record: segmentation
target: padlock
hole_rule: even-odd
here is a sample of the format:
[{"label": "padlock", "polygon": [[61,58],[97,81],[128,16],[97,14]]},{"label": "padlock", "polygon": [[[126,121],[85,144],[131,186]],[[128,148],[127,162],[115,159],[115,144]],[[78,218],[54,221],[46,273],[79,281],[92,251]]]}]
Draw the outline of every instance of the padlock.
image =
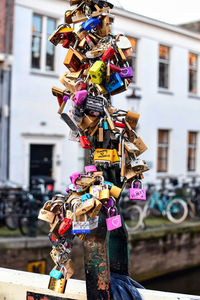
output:
[{"label": "padlock", "polygon": [[54,213],[47,210],[43,208],[42,209],[41,208],[39,212],[38,219],[39,219],[52,224],[53,223],[55,218],[55,214]]},{"label": "padlock", "polygon": [[52,94],[57,97],[63,98],[64,94],[64,90],[61,89],[56,87],[52,87]]},{"label": "padlock", "polygon": [[99,216],[95,216],[94,218],[88,217],[89,224],[90,230],[93,230],[97,228],[98,226]]},{"label": "padlock", "polygon": [[136,152],[136,155],[139,155],[143,153],[148,149],[146,145],[144,143],[142,139],[141,139],[138,135],[136,139],[134,139],[133,144],[139,149],[139,153],[137,154]]},{"label": "padlock", "polygon": [[108,165],[112,165],[113,159],[113,150],[109,149],[96,149],[94,153],[94,163],[96,164],[107,163]]},{"label": "padlock", "polygon": [[109,218],[106,219],[107,229],[109,231],[111,231],[121,227],[122,225],[121,220],[121,216],[119,215],[115,215],[117,216],[110,217],[110,214],[111,208],[108,209],[108,214]]},{"label": "padlock", "polygon": [[81,196],[82,203],[83,202],[88,200],[93,197],[88,193],[87,193]]},{"label": "padlock", "polygon": [[146,200],[146,190],[143,188],[142,183],[141,181],[137,179],[138,180],[133,180],[132,183],[131,188],[129,190],[129,199],[134,200]]},{"label": "padlock", "polygon": [[135,153],[136,155],[137,156],[138,156],[140,152],[138,148],[137,148],[135,144],[128,141],[127,140],[124,144],[126,150],[130,153]]},{"label": "padlock", "polygon": [[68,91],[71,93],[75,93],[77,91],[76,88],[76,83],[75,81],[77,80],[73,79],[67,78],[65,76],[63,77],[62,75],[62,78],[60,78],[61,83],[63,83]]},{"label": "padlock", "polygon": [[100,191],[99,196],[99,200],[104,201],[108,200],[110,195],[110,190],[108,188],[104,188]]},{"label": "padlock", "polygon": [[106,66],[104,62],[102,61],[96,61],[92,66],[89,71],[91,79],[93,83],[101,84],[104,79],[106,75]]},{"label": "padlock", "polygon": [[82,28],[86,31],[88,31],[95,28],[100,22],[101,21],[97,18],[91,18],[81,24]]},{"label": "padlock", "polygon": [[76,205],[74,205],[73,219],[72,226],[72,234],[81,234],[90,233],[89,222],[88,223],[86,214],[84,214],[85,220],[83,221],[76,221],[76,215],[75,213]]},{"label": "padlock", "polygon": [[70,4],[71,6],[74,5],[78,4],[78,5],[83,1],[81,0],[70,0]]},{"label": "padlock", "polygon": [[101,58],[101,59],[104,63],[111,59],[113,58],[111,57],[113,57],[115,53],[115,50],[112,46],[108,48],[105,52]]},{"label": "padlock", "polygon": [[91,144],[89,140],[86,136],[80,136],[79,139],[79,141],[83,149],[92,149]]},{"label": "padlock", "polygon": [[122,189],[114,185],[112,185],[110,191],[110,195],[117,199],[118,199],[121,193]]},{"label": "padlock", "polygon": [[51,271],[49,275],[51,275],[49,276],[56,279],[60,279],[63,275],[62,271],[61,270],[62,267],[61,267],[58,266],[54,267]]},{"label": "padlock", "polygon": [[99,120],[99,118],[97,117],[85,115],[82,120],[80,126],[81,130],[85,131],[86,130],[91,127],[92,127],[96,126]]},{"label": "padlock", "polygon": [[97,90],[98,94],[99,94],[102,95],[100,94],[104,95],[108,94],[108,93],[104,87],[103,85],[95,84],[94,85]]},{"label": "padlock", "polygon": [[79,57],[75,54],[73,49],[69,48],[69,49],[66,56],[64,61],[64,65],[72,72],[76,72],[81,69],[81,64],[82,64]]},{"label": "padlock", "polygon": [[59,25],[57,29],[50,35],[48,39],[52,44],[56,46],[61,42],[64,37],[65,32],[66,33],[73,32],[74,29],[69,26],[70,25],[64,24],[60,24],[62,25]]},{"label": "padlock", "polygon": [[85,189],[83,188],[88,188],[95,182],[95,178],[94,178],[91,176],[84,176],[82,175],[80,180],[79,178],[76,182],[76,184],[82,188],[83,191]]},{"label": "padlock", "polygon": [[123,67],[122,66],[121,71],[119,74],[121,78],[132,78],[133,76],[133,71],[132,67]]},{"label": "padlock", "polygon": [[81,106],[82,106],[87,96],[87,90],[82,90],[77,92],[76,92],[74,97],[72,99],[76,104],[76,105],[80,107]]},{"label": "padlock", "polygon": [[93,48],[95,45],[91,39],[89,35],[86,35],[85,39],[87,43],[90,48]]},{"label": "padlock", "polygon": [[76,216],[79,216],[84,214],[88,211],[92,209],[94,206],[94,198],[91,198],[83,202],[77,207],[75,212]]},{"label": "padlock", "polygon": [[102,16],[101,21],[101,23],[99,27],[97,33],[98,31],[98,35],[100,35],[102,37],[108,36],[111,31],[110,25],[112,24],[114,18],[112,18],[108,15],[104,16]]},{"label": "padlock", "polygon": [[113,149],[113,165],[118,165],[120,162],[120,158],[119,157],[116,149]]},{"label": "padlock", "polygon": [[85,171],[88,175],[88,173],[97,172],[97,169],[95,165],[88,165],[90,166],[85,166]]},{"label": "padlock", "polygon": [[131,159],[130,163],[133,170],[136,171],[140,171],[144,172],[146,165],[145,161],[141,159],[138,159],[134,158],[136,159]]},{"label": "padlock", "polygon": [[102,97],[90,95],[89,94],[85,102],[84,109],[85,113],[90,115],[93,116],[97,116],[95,117],[102,116],[104,113],[104,98]]},{"label": "padlock", "polygon": [[94,198],[100,199],[99,198],[99,194],[102,189],[102,186],[100,185],[92,185],[91,187],[90,185],[89,192]]},{"label": "padlock", "polygon": [[110,93],[121,87],[123,87],[124,84],[122,80],[121,79],[121,78],[118,73],[113,73],[110,78],[110,80],[109,84],[105,83],[105,87],[108,92]]},{"label": "padlock", "polygon": [[61,236],[65,234],[65,233],[70,227],[72,223],[72,218],[64,218],[61,223],[59,227],[58,232]]},{"label": "padlock", "polygon": [[49,286],[48,284],[48,289],[53,290],[55,292],[60,293],[64,293],[65,291],[66,286],[67,282],[67,278],[66,280],[67,274],[66,274],[59,279],[55,279],[57,278],[50,277]]},{"label": "padlock", "polygon": [[103,124],[103,130],[108,130],[109,128],[108,123],[106,119],[104,119]]},{"label": "padlock", "polygon": [[125,118],[128,123],[129,123],[132,128],[135,128],[138,122],[140,115],[140,114],[134,112],[128,111],[126,116]]},{"label": "padlock", "polygon": [[118,66],[113,64],[110,64],[110,67],[111,71],[119,73],[121,73],[121,67]]},{"label": "padlock", "polygon": [[60,225],[62,221],[58,218],[56,218],[55,221],[50,228],[49,232],[51,233],[54,238],[58,239],[60,238],[60,234],[58,232]]},{"label": "padlock", "polygon": [[94,207],[89,211],[86,213],[90,216],[89,217],[93,219],[94,218],[97,216],[99,216],[102,206],[101,200],[100,202],[98,199],[94,199]]},{"label": "padlock", "polygon": [[77,172],[73,173],[70,177],[70,179],[73,185],[76,187],[76,181],[77,179],[81,179],[81,173],[80,172]]}]

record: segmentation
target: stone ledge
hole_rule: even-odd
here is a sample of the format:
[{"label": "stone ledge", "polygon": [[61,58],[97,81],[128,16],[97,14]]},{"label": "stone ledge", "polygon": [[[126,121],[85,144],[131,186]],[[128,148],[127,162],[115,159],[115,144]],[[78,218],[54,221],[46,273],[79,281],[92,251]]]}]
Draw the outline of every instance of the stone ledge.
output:
[{"label": "stone ledge", "polygon": [[38,237],[24,237],[0,238],[0,249],[26,249],[42,247],[46,248],[51,247],[50,241],[49,240],[47,236],[40,236]]}]

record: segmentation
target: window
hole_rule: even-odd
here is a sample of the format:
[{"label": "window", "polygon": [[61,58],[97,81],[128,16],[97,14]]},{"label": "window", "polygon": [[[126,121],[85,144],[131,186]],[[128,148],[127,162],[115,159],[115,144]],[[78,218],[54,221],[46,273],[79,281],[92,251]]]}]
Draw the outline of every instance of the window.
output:
[{"label": "window", "polygon": [[188,171],[195,171],[196,169],[196,158],[197,142],[197,132],[188,132],[188,152],[187,167]]},{"label": "window", "polygon": [[159,83],[158,83],[160,88],[163,88],[168,89],[169,87],[169,47],[161,45],[159,47]]},{"label": "window", "polygon": [[128,38],[131,43],[133,51],[130,57],[127,58],[128,61],[130,66],[133,68],[133,76],[132,81],[135,85],[136,81],[136,51],[137,41],[136,39],[132,37],[128,37]]},{"label": "window", "polygon": [[197,62],[198,58],[197,60],[197,55],[192,53],[189,53],[189,92],[195,94],[197,94]]},{"label": "window", "polygon": [[168,157],[169,139],[169,130],[158,130],[158,148],[157,165],[157,171],[160,172],[167,172],[168,170]]},{"label": "window", "polygon": [[54,71],[55,67],[54,64],[55,53],[55,49],[54,45],[49,42],[48,39],[49,35],[55,30],[56,26],[56,20],[48,17],[35,14],[33,15],[32,26],[32,53],[31,66],[33,69],[37,69],[43,71]]}]

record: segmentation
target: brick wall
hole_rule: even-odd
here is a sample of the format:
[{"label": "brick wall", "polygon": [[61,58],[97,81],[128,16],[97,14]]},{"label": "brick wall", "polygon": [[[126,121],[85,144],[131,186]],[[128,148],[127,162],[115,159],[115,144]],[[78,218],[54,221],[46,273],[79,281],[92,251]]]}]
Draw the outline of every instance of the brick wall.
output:
[{"label": "brick wall", "polygon": [[[14,0],[0,0],[0,53],[5,53],[5,49],[6,39],[10,37],[10,45],[9,49],[11,50],[9,52],[11,55],[12,51],[12,45],[13,27],[13,23],[14,5]],[[8,18],[9,13],[8,6],[9,2],[11,6],[11,15],[10,22],[11,20],[10,32],[10,36],[8,37],[6,37],[6,25]]]}]

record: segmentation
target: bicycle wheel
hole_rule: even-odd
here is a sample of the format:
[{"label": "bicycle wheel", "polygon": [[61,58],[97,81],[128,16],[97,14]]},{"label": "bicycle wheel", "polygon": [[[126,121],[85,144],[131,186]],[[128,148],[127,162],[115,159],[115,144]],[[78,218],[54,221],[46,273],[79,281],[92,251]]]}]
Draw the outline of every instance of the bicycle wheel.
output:
[{"label": "bicycle wheel", "polygon": [[18,227],[18,216],[16,203],[15,205],[10,201],[4,203],[4,216],[5,224],[9,230],[16,230]]},{"label": "bicycle wheel", "polygon": [[141,207],[137,205],[134,205],[128,208],[127,209],[127,214],[125,220],[125,224],[127,228],[128,229],[134,231],[138,229],[141,225],[142,221],[142,209]]},{"label": "bicycle wheel", "polygon": [[182,223],[187,217],[188,213],[188,209],[187,204],[183,201],[185,200],[179,199],[174,199],[168,204],[167,209],[167,217],[172,223],[177,224]]}]

